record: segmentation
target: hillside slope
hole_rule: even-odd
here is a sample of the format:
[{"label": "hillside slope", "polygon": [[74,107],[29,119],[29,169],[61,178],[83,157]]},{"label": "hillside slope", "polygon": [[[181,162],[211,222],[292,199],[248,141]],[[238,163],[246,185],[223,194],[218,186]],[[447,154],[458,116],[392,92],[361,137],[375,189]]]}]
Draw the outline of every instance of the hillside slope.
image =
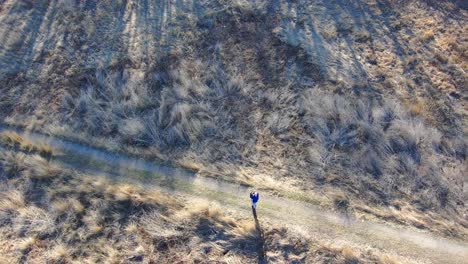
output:
[{"label": "hillside slope", "polygon": [[[0,192],[0,252],[5,260],[32,263],[106,262],[129,263],[137,262],[202,263],[220,262],[225,263],[342,263],[462,263],[468,256],[468,243],[445,238],[412,228],[365,221],[357,221],[352,216],[326,211],[310,204],[273,196],[263,192],[261,201],[257,210],[252,211],[247,200],[248,191],[246,187],[216,179],[201,177],[175,169],[179,173],[172,175],[171,170],[161,164],[144,162],[121,155],[111,154],[85,146],[41,135],[3,131],[0,135],[0,178],[2,185]],[[15,137],[16,145],[2,139]],[[88,155],[92,152],[100,155]]]},{"label": "hillside slope", "polygon": [[[294,192],[317,193],[349,202],[352,209],[385,219],[389,212],[396,212],[398,221],[431,230],[432,223],[441,217],[447,226],[438,230],[449,236],[466,236],[452,230],[466,230],[468,226],[467,204],[468,196],[466,124],[467,78],[467,8],[463,1],[392,1],[388,0],[316,1],[136,1],[24,1],[0,0],[0,113],[2,122],[72,139],[112,150],[162,159],[209,174],[218,175],[277,192]],[[419,216],[418,222],[404,212],[408,210]]]}]

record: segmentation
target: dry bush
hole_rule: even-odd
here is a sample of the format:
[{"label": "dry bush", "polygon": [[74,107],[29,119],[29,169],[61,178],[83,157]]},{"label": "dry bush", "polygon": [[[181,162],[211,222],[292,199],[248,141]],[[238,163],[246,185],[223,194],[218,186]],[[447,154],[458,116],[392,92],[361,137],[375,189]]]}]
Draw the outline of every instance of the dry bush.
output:
[{"label": "dry bush", "polygon": [[355,263],[359,263],[359,256],[360,254],[353,249],[349,247],[344,247],[341,251],[341,253],[345,259],[345,263],[350,264]]},{"label": "dry bush", "polygon": [[353,34],[355,41],[360,42],[368,42],[372,40],[372,38],[369,32],[365,31],[358,31]]},{"label": "dry bush", "polygon": [[350,246],[336,244],[334,243],[320,243],[312,246],[311,251],[307,256],[306,263],[335,263],[346,264],[369,263],[387,264],[402,263],[413,263],[413,262],[406,260],[403,261],[396,256],[386,254],[382,252],[367,249],[367,250]]},{"label": "dry bush", "polygon": [[330,24],[324,26],[322,32],[321,30],[321,34],[325,39],[329,40],[333,40],[337,38],[338,36],[338,34],[337,29],[335,25],[330,23]]},{"label": "dry bush", "polygon": [[27,156],[27,158],[25,161],[26,170],[24,170],[23,174],[31,179],[37,179],[41,180],[41,179],[45,180],[46,179],[55,177],[59,175],[62,171],[61,169],[55,166],[50,164],[47,160],[42,157],[38,155]]},{"label": "dry bush", "polygon": [[184,96],[186,87],[180,86],[178,87],[163,90],[162,95],[161,105],[159,109],[159,125],[166,143],[170,145],[187,144],[196,140],[201,134],[206,126],[205,122],[209,122],[209,117],[206,113],[207,111],[204,105],[191,100]]},{"label": "dry bush", "polygon": [[31,249],[37,241],[38,240],[34,237],[29,237],[21,241],[17,244],[17,249],[22,252],[25,252],[31,250]]},{"label": "dry bush", "polygon": [[0,139],[2,143],[2,144],[6,145],[10,147],[14,147],[16,145],[20,145],[23,140],[21,136],[15,132],[13,131],[5,131],[7,132],[2,132],[0,135]]},{"label": "dry bush", "polygon": [[[301,100],[301,109],[304,113],[302,121],[306,130],[317,142],[310,152],[311,158],[327,169],[343,172],[352,171],[356,174],[363,173],[381,181],[380,185],[389,187],[389,182],[398,182],[398,188],[422,197],[431,196],[437,198],[427,202],[425,206],[432,207],[444,207],[448,201],[448,193],[457,196],[461,193],[456,189],[449,189],[442,175],[435,173],[428,173],[424,168],[431,170],[433,163],[433,159],[437,154],[442,143],[441,133],[435,129],[427,126],[418,118],[403,110],[398,104],[391,102],[385,102],[381,106],[376,102],[361,100],[349,100],[342,96],[330,94],[316,90],[310,90],[305,92]],[[385,195],[398,195],[398,191],[394,193],[391,189],[385,189]],[[425,184],[438,187],[424,188]],[[341,165],[341,169],[336,168]]]},{"label": "dry bush", "polygon": [[138,137],[140,135],[144,132],[145,126],[143,122],[138,118],[130,118],[122,121],[123,125],[119,127],[119,132],[122,136],[126,142],[134,142],[134,138]]},{"label": "dry bush", "polygon": [[35,143],[27,138],[21,136],[17,133],[13,131],[5,131],[0,134],[0,144],[7,146],[9,148],[17,148],[22,151],[28,153],[36,153],[44,157],[49,158],[53,155],[52,147],[47,144],[42,142],[40,143]]},{"label": "dry bush", "polygon": [[134,222],[129,223],[125,228],[125,231],[131,234],[133,234],[137,233],[138,229],[138,224]]},{"label": "dry bush", "polygon": [[1,171],[4,171],[7,177],[11,175],[11,176],[15,176],[21,172],[27,167],[25,163],[26,156],[24,153],[10,152],[4,152],[1,154],[3,154],[0,158]]},{"label": "dry bush", "polygon": [[[97,69],[94,74],[90,76],[90,80],[85,89],[81,89],[79,97],[75,100],[69,95],[64,96],[63,106],[68,113],[76,120],[80,120],[83,124],[77,123],[76,129],[86,130],[93,134],[108,134],[120,131],[127,140],[140,132],[141,124],[138,126],[138,119],[134,119],[134,112],[144,108],[151,103],[147,88],[143,83],[131,77],[129,72],[116,70]],[[125,122],[124,126],[120,128],[120,124]]]},{"label": "dry bush", "polygon": [[61,243],[54,245],[49,251],[47,255],[49,255],[47,257],[48,261],[59,262],[63,262],[68,260],[70,255],[70,250],[68,245]]},{"label": "dry bush", "polygon": [[78,199],[71,197],[73,198],[63,199],[58,199],[53,202],[51,206],[55,212],[56,213],[60,215],[65,213],[68,211],[70,211],[74,213],[79,214],[83,213],[85,211],[85,207],[82,205]]},{"label": "dry bush", "polygon": [[13,190],[9,191],[2,191],[0,194],[1,201],[0,204],[0,212],[2,212],[2,214],[8,214],[17,210],[25,207],[25,205],[26,205],[24,196],[22,192],[16,190]]},{"label": "dry bush", "polygon": [[428,30],[422,33],[422,35],[420,37],[421,40],[425,42],[431,41],[434,40],[435,36],[434,38],[434,32],[431,28],[430,30]]},{"label": "dry bush", "polygon": [[[201,101],[206,90],[205,86],[197,80],[192,80],[185,71],[172,72],[170,76],[173,80],[174,87],[166,87],[162,89],[159,100],[151,100],[151,95],[148,86],[141,81],[134,80],[130,77],[128,72],[122,72],[117,70],[104,69],[96,71],[93,82],[89,83],[86,89],[81,90],[78,100],[72,99],[70,95],[64,97],[63,107],[77,120],[81,120],[82,124],[75,128],[88,131],[92,134],[112,134],[118,131],[125,142],[143,146],[159,144],[169,145],[186,144],[197,140],[203,132],[206,127],[210,126],[207,108]],[[135,116],[150,107],[155,111],[145,111],[143,117]]]}]

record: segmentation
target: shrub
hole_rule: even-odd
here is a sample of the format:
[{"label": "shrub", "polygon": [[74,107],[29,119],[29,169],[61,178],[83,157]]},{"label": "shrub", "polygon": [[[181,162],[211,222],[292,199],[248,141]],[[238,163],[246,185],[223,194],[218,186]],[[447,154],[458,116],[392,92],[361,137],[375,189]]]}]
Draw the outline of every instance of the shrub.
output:
[{"label": "shrub", "polygon": [[267,118],[267,126],[273,134],[280,134],[288,131],[291,125],[292,121],[292,117],[287,114],[289,113],[285,112],[272,112]]},{"label": "shrub", "polygon": [[357,166],[361,166],[366,172],[370,174],[376,178],[379,178],[383,173],[384,168],[383,166],[383,162],[381,158],[377,153],[370,148],[366,149],[368,150],[365,150],[359,161],[360,164]]},{"label": "shrub", "polygon": [[420,38],[422,41],[427,42],[434,40],[435,36],[434,38],[434,31],[431,29],[425,31],[421,34]]},{"label": "shrub", "polygon": [[[166,144],[188,144],[198,139],[202,135],[204,128],[210,125],[210,119],[205,105],[198,103],[192,98],[180,98],[177,93],[173,89],[175,88],[165,88],[162,93],[162,97],[159,109],[159,126]],[[176,87],[176,91],[181,90]]]},{"label": "shrub", "polygon": [[25,166],[28,168],[24,170],[24,175],[31,179],[45,180],[51,178],[58,176],[62,172],[59,168],[55,166],[50,164],[47,160],[38,155],[28,156],[25,160]]},{"label": "shrub", "polygon": [[0,165],[1,171],[3,171],[4,172],[6,177],[14,177],[27,168],[25,162],[26,156],[24,153],[4,152],[2,156],[0,156]]},{"label": "shrub", "polygon": [[2,132],[0,135],[0,142],[4,145],[11,147],[19,146],[22,142],[23,140],[21,136],[15,132],[13,131],[5,131],[7,132]]},{"label": "shrub", "polygon": [[16,148],[26,153],[36,153],[48,159],[52,158],[53,152],[52,147],[47,144],[42,142],[40,143],[35,143],[27,138],[21,136],[13,131],[8,131],[0,133],[0,144],[1,144],[9,148]]},{"label": "shrub", "polygon": [[365,31],[359,31],[354,34],[355,41],[360,42],[362,43],[367,42],[372,40],[372,38],[369,32]]},{"label": "shrub", "polygon": [[[398,186],[402,190],[408,190],[416,194],[427,195],[428,192],[440,202],[439,206],[446,206],[454,190],[445,185],[433,167],[436,152],[462,157],[466,155],[464,140],[451,140],[450,147],[447,139],[443,141],[439,131],[424,124],[421,120],[402,110],[401,106],[391,101],[375,102],[367,100],[347,98],[341,95],[331,94],[315,89],[306,90],[300,100],[301,121],[306,131],[315,139],[313,145],[309,149],[309,161],[321,166],[325,170],[332,170],[337,171],[345,177],[355,177],[361,173],[368,175],[381,180],[379,184],[387,195],[395,190],[388,186]],[[431,175],[426,171],[434,171]]]},{"label": "shrub", "polygon": [[129,118],[122,121],[122,124],[123,125],[119,126],[119,132],[122,136],[124,141],[127,143],[133,144],[137,143],[138,145],[138,136],[140,136],[143,132],[145,130],[145,126],[143,122],[138,118]]},{"label": "shrub", "polygon": [[306,123],[306,130],[317,138],[326,149],[349,149],[356,146],[358,134],[357,127],[353,122],[352,110],[351,105],[340,96],[328,96],[314,90],[310,90],[310,92],[306,92],[302,101],[302,110],[306,112],[304,119]]}]

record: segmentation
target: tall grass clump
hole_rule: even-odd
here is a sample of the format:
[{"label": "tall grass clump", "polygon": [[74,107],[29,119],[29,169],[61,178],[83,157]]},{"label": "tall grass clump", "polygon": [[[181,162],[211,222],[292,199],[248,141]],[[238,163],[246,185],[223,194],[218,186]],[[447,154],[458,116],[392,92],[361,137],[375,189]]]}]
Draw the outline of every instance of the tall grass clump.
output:
[{"label": "tall grass clump", "polygon": [[[85,86],[81,88],[77,99],[73,100],[71,95],[65,95],[63,105],[71,118],[77,121],[73,123],[74,128],[80,130],[84,130],[93,135],[110,135],[118,132],[122,123],[129,123],[127,119],[133,118],[137,110],[145,107],[149,102],[147,101],[150,97],[144,87],[145,86],[133,81],[128,72],[124,71],[109,71],[98,69],[90,78]],[[119,130],[125,134],[129,129],[124,128]],[[130,133],[134,131],[130,129]]]},{"label": "tall grass clump", "polygon": [[37,143],[33,142],[27,138],[21,136],[17,133],[13,131],[7,131],[0,133],[0,144],[8,148],[13,149],[17,149],[23,152],[28,153],[36,153],[48,159],[52,158],[53,152],[52,147],[43,142]]},{"label": "tall grass clump", "polygon": [[300,100],[300,109],[305,130],[313,138],[314,144],[309,152],[313,160],[319,160],[326,170],[338,172],[344,177],[350,177],[354,181],[361,177],[367,177],[371,180],[375,180],[383,191],[380,195],[384,202],[401,194],[414,194],[436,198],[429,200],[425,199],[418,201],[426,207],[446,206],[449,193],[456,196],[460,190],[453,189],[449,190],[443,175],[436,170],[436,165],[439,160],[438,153],[441,147],[442,141],[441,133],[435,129],[425,125],[423,121],[405,110],[397,103],[390,101],[377,101],[349,98],[342,95],[332,94],[315,89],[311,89],[304,92]]},{"label": "tall grass clump", "polygon": [[127,70],[107,69],[97,69],[87,82],[80,90],[76,100],[69,94],[65,96],[62,105],[67,113],[67,117],[77,121],[72,123],[75,129],[95,135],[103,136],[108,135],[116,136],[125,143],[140,146],[149,146],[174,147],[180,145],[187,145],[198,140],[208,127],[212,126],[206,99],[208,89],[202,81],[189,75],[186,70],[175,70],[165,75],[168,79],[164,83],[158,82],[150,82],[146,83],[142,80],[133,78]]},{"label": "tall grass clump", "polygon": [[161,94],[160,104],[158,110],[158,124],[165,144],[188,144],[198,139],[202,134],[204,129],[211,125],[211,120],[208,107],[204,99],[209,88],[199,80],[190,77],[186,71],[176,71],[171,74],[175,81],[172,87],[164,87]]}]

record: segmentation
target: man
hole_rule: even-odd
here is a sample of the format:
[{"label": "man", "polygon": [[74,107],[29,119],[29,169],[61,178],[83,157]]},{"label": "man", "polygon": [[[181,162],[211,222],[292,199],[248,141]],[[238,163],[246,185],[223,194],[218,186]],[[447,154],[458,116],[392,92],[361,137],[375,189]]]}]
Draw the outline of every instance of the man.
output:
[{"label": "man", "polygon": [[258,202],[259,198],[259,193],[255,191],[250,193],[250,197],[252,201],[252,206],[255,210],[256,208],[256,203]]}]

